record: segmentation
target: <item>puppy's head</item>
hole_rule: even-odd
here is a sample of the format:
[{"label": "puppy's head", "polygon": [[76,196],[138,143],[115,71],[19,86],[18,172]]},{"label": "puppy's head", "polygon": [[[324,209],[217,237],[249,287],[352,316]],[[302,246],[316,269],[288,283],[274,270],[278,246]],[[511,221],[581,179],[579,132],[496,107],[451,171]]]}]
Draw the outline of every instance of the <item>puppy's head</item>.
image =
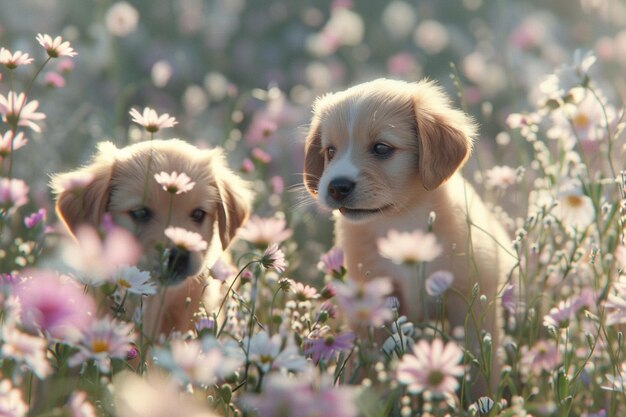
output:
[{"label": "puppy's head", "polygon": [[[52,180],[52,186],[57,196],[56,206],[58,215],[73,234],[84,223],[98,228],[105,213],[110,213],[114,223],[132,232],[143,246],[144,252],[140,267],[149,271],[167,286],[179,283],[187,277],[196,275],[215,261],[220,252],[228,246],[236,231],[248,218],[251,207],[251,194],[249,184],[238,177],[227,167],[223,153],[220,149],[201,150],[183,141],[173,139],[144,142],[120,149],[108,142],[101,143],[91,163],[77,171],[55,175]],[[207,250],[190,252],[176,247],[163,233],[170,226],[183,228],[201,235],[208,244]],[[196,185],[190,190],[180,194],[169,194],[154,178],[155,173],[165,172],[169,174],[174,172],[187,174]],[[85,188],[78,191],[64,188],[69,179],[83,174],[93,178]]]},{"label": "puppy's head", "polygon": [[436,189],[458,170],[470,155],[476,126],[466,114],[451,107],[442,89],[431,82],[410,83],[380,79],[358,85],[342,92],[327,95],[318,99],[314,105],[312,119],[305,146],[304,179],[305,186],[323,208],[338,209],[346,219],[354,221],[373,220],[377,215],[401,211],[415,202],[421,193]]}]

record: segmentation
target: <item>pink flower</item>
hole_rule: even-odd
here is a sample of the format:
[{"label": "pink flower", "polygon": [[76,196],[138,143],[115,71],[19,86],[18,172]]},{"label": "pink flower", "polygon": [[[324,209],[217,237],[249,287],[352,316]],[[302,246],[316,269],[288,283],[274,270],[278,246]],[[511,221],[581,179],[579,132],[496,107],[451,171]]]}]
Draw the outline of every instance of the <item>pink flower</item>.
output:
[{"label": "pink flower", "polygon": [[560,364],[560,356],[556,342],[541,339],[530,349],[526,346],[522,346],[521,351],[520,369],[526,375],[530,373],[535,375],[539,375],[543,372],[552,372]]},{"label": "pink flower", "polygon": [[257,160],[262,163],[266,164],[270,163],[272,159],[271,155],[260,148],[256,147],[251,150],[253,158]]},{"label": "pink flower", "polygon": [[263,393],[258,395],[249,394],[242,399],[247,409],[252,410],[260,417],[273,417],[277,416],[304,417],[322,416],[331,417],[356,417],[359,413],[356,403],[357,397],[354,389],[346,386],[323,386],[313,388],[313,384],[306,375],[296,379],[289,376],[280,374],[270,374],[265,382]]},{"label": "pink flower", "polygon": [[29,58],[29,54],[18,51],[12,54],[10,51],[4,48],[0,48],[0,64],[5,65],[9,69],[14,69],[22,65],[27,65],[32,63],[34,59]]},{"label": "pink flower", "polygon": [[263,267],[269,270],[274,270],[279,273],[283,273],[285,271],[287,264],[285,259],[285,255],[283,251],[279,249],[278,244],[272,242],[265,251],[261,259],[261,263]]},{"label": "pink flower", "polygon": [[511,314],[515,314],[516,312],[517,305],[515,297],[515,284],[507,284],[502,293],[502,307],[506,310]]},{"label": "pink flower", "polygon": [[113,227],[107,231],[103,239],[93,227],[86,225],[81,225],[76,232],[76,240],[70,241],[63,245],[61,254],[67,265],[78,271],[87,278],[85,284],[97,286],[102,284],[112,276],[122,265],[134,265],[139,259],[142,254],[142,247],[130,232],[120,227]]},{"label": "pink flower", "polygon": [[57,70],[61,73],[65,73],[65,74],[69,73],[75,68],[74,61],[70,59],[66,58],[65,58],[58,60],[57,66]]},{"label": "pink flower", "polygon": [[232,277],[236,274],[237,270],[229,263],[220,258],[210,267],[210,273],[211,277],[220,281],[223,282]]},{"label": "pink flower", "polygon": [[516,170],[508,166],[494,166],[494,167],[486,171],[486,185],[491,188],[498,188],[503,190],[514,184],[518,182],[519,179]]},{"label": "pink flower", "polygon": [[38,34],[36,38],[40,44],[46,51],[49,57],[53,58],[57,58],[60,56],[65,56],[72,57],[78,55],[71,46],[69,41],[63,42],[62,36],[58,36],[52,40],[52,37],[46,34]]},{"label": "pink flower", "polygon": [[14,294],[21,302],[21,323],[28,331],[39,332],[56,339],[73,341],[79,336],[80,332],[86,328],[92,320],[92,316],[95,312],[95,304],[93,299],[84,292],[82,287],[69,278],[60,276],[53,272],[42,270],[34,270],[23,273],[26,279],[15,287]]},{"label": "pink flower", "polygon": [[513,113],[508,116],[506,120],[506,124],[512,129],[519,129],[522,136],[526,138],[535,138],[538,131],[538,125],[541,121],[541,116],[537,113]]},{"label": "pink flower", "polygon": [[48,341],[41,337],[32,336],[22,332],[11,326],[5,324],[0,331],[0,338],[2,341],[1,351],[3,358],[10,358],[18,363],[24,363],[38,378],[42,379],[51,373],[52,369],[46,355],[47,353]]},{"label": "pink flower", "polygon": [[180,194],[192,190],[195,185],[195,182],[192,182],[190,178],[184,173],[179,174],[175,171],[170,174],[163,172],[154,175],[155,180],[161,185],[163,189],[169,193],[174,194]]},{"label": "pink flower", "polygon": [[242,172],[249,173],[254,171],[254,164],[251,159],[247,158],[246,158],[242,161],[241,170]]},{"label": "pink flower", "polygon": [[411,393],[419,393],[426,390],[435,395],[453,394],[459,385],[458,380],[464,373],[464,367],[459,364],[463,356],[463,352],[453,341],[444,345],[441,339],[434,339],[431,344],[423,339],[413,346],[413,354],[405,354],[398,366],[397,378],[400,383],[407,385],[407,390]]},{"label": "pink flower", "polygon": [[24,218],[24,222],[25,226],[29,229],[31,229],[35,227],[42,222],[45,222],[46,214],[46,209],[41,207],[38,211]]},{"label": "pink flower", "polygon": [[14,132],[12,130],[8,130],[4,135],[0,135],[0,159],[9,156],[11,152],[21,148],[27,144],[28,140],[25,138],[23,133],[21,132],[14,136]]},{"label": "pink flower", "polygon": [[436,241],[435,235],[431,233],[425,233],[420,230],[416,230],[412,232],[399,232],[395,230],[391,230],[385,238],[379,238],[377,242],[379,251],[382,256],[389,259],[398,264],[412,264],[431,261],[440,255],[442,251],[441,247]]},{"label": "pink flower", "polygon": [[83,331],[80,343],[78,346],[79,350],[74,356],[70,358],[69,365],[74,366],[80,364],[89,359],[93,359],[99,368],[101,372],[106,373],[110,371],[111,358],[126,359],[128,353],[133,347],[131,343],[134,341],[133,324],[129,323],[122,323],[108,317],[92,322],[90,326]]},{"label": "pink flower", "polygon": [[382,325],[386,321],[393,319],[392,310],[387,305],[387,297],[392,291],[392,285],[389,279],[385,278],[377,278],[367,282],[357,282],[354,280],[349,280],[345,283],[337,282],[332,284],[336,294],[336,300],[349,322],[353,327],[362,324],[376,326]]},{"label": "pink flower", "polygon": [[258,246],[264,246],[273,243],[280,243],[292,236],[292,230],[288,229],[286,220],[283,218],[270,217],[266,218],[262,218],[256,215],[253,215],[239,232],[239,237],[252,243]]},{"label": "pink flower", "polygon": [[316,334],[303,340],[304,351],[305,355],[312,355],[313,362],[317,363],[321,360],[327,361],[339,354],[340,352],[348,350],[352,348],[354,344],[355,336],[353,332],[346,332],[335,334],[327,332],[329,328],[325,327]]},{"label": "pink flower", "polygon": [[389,73],[394,76],[400,77],[413,74],[417,68],[417,64],[414,55],[409,53],[399,53],[392,56],[387,60],[387,68]]},{"label": "pink flower", "polygon": [[41,128],[37,125],[36,121],[42,120],[46,118],[45,114],[35,111],[39,105],[39,103],[36,99],[26,104],[26,97],[24,93],[17,94],[17,93],[10,91],[7,96],[0,95],[0,112],[3,116],[3,121],[8,124],[28,127],[37,132],[41,132]]},{"label": "pink flower", "polygon": [[296,299],[299,301],[303,301],[316,299],[320,297],[320,295],[315,288],[300,282],[296,282],[292,281],[291,291],[295,292]]},{"label": "pink flower", "polygon": [[55,88],[63,88],[66,84],[65,79],[59,74],[55,72],[49,72],[44,75],[44,82],[47,86]]},{"label": "pink flower", "polygon": [[249,126],[244,136],[251,144],[255,144],[266,141],[272,136],[277,129],[277,123],[272,119],[255,114],[252,121]]},{"label": "pink flower", "polygon": [[[613,291],[609,294],[605,303],[607,314],[606,324],[610,325],[622,323],[626,323],[626,276],[621,276],[618,281],[613,284]],[[620,262],[623,269],[624,267],[621,259]],[[623,246],[619,247],[623,249]]]},{"label": "pink flower", "polygon": [[327,252],[323,254],[320,258],[320,262],[318,266],[323,272],[329,275],[340,277],[344,274],[345,270],[344,263],[344,253],[343,248],[337,246],[332,248]]},{"label": "pink flower", "polygon": [[157,132],[161,129],[169,128],[174,126],[178,123],[174,117],[170,117],[168,113],[165,113],[159,116],[153,108],[145,107],[142,114],[135,109],[131,109],[129,113],[132,117],[132,121],[142,126],[149,132],[153,133]]},{"label": "pink flower", "polygon": [[0,178],[0,207],[16,209],[20,207],[28,202],[28,196],[29,188],[23,180],[19,179]]},{"label": "pink flower", "polygon": [[67,408],[71,417],[97,417],[96,409],[87,399],[87,394],[83,391],[75,391],[70,397],[67,404]]},{"label": "pink flower", "polygon": [[203,240],[200,234],[177,227],[168,227],[164,232],[167,237],[180,249],[186,250],[192,252],[205,250],[208,246],[207,242]]},{"label": "pink flower", "polygon": [[582,307],[587,306],[595,305],[595,298],[591,289],[585,287],[580,294],[569,298],[564,301],[560,301],[556,307],[551,308],[548,314],[544,316],[543,322],[544,326],[552,326],[557,328],[562,327],[568,327],[571,319],[573,319],[575,315]]},{"label": "pink flower", "polygon": [[270,181],[272,188],[272,193],[275,194],[279,195],[283,193],[285,184],[284,185],[284,181],[282,177],[277,175],[271,177]]},{"label": "pink flower", "polygon": [[29,408],[27,404],[22,399],[22,391],[18,388],[13,388],[10,379],[2,379],[0,382],[0,415],[4,417],[22,417],[26,416]]}]

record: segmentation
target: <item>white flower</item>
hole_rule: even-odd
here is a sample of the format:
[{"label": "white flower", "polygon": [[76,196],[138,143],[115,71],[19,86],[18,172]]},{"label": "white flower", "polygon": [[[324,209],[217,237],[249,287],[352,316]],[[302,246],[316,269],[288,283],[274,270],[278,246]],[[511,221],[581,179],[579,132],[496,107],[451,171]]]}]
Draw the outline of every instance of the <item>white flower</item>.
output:
[{"label": "white flower", "polygon": [[23,93],[16,93],[12,91],[9,91],[6,97],[0,94],[0,114],[2,114],[2,119],[5,123],[28,127],[37,132],[41,132],[41,127],[35,122],[37,122],[46,118],[45,114],[36,111],[39,105],[38,100],[32,100],[26,104],[26,95]]},{"label": "white flower", "polygon": [[0,416],[7,417],[25,417],[28,410],[28,406],[22,399],[22,393],[20,389],[13,387],[9,379],[2,379],[0,382]]},{"label": "white flower", "polygon": [[56,58],[60,56],[65,56],[72,57],[78,55],[71,46],[69,41],[63,42],[62,36],[58,36],[53,39],[50,35],[44,34],[38,34],[36,38],[40,44],[46,51],[49,57]]},{"label": "white flower", "polygon": [[404,354],[397,370],[397,378],[400,383],[407,385],[408,393],[418,393],[427,390],[436,395],[453,394],[459,385],[458,378],[464,374],[464,367],[459,364],[463,356],[463,352],[453,341],[444,345],[441,339],[434,339],[431,344],[423,339],[413,347],[413,354]]},{"label": "white flower", "polygon": [[486,171],[486,185],[491,188],[498,188],[503,190],[514,184],[518,182],[518,175],[516,170],[508,166],[494,166],[494,167]]},{"label": "white flower", "polygon": [[179,248],[192,252],[205,250],[208,246],[207,242],[203,240],[202,236],[200,234],[181,228],[171,226],[164,230],[165,235]]},{"label": "white flower", "polygon": [[18,51],[12,54],[10,51],[4,48],[0,48],[0,64],[4,65],[10,69],[14,69],[18,66],[23,65],[27,65],[32,63],[34,59],[29,58],[29,54]]},{"label": "white flower", "polygon": [[307,361],[303,356],[299,354],[298,348],[292,343],[287,345],[285,349],[281,349],[283,342],[282,338],[279,334],[275,334],[270,338],[266,331],[260,331],[254,335],[250,340],[247,336],[243,341],[242,346],[247,349],[249,343],[249,348],[248,355],[249,361],[256,365],[263,373],[267,373],[271,369],[285,369],[294,372],[298,372],[304,370],[307,365]]},{"label": "white flower", "polygon": [[573,88],[580,87],[586,83],[590,67],[595,63],[596,58],[590,50],[584,56],[580,50],[576,50],[574,56],[574,63],[570,65],[563,65],[552,74],[547,77],[545,81],[540,84],[540,90],[550,99],[561,100],[570,93]]},{"label": "white flower", "polygon": [[159,116],[154,109],[147,107],[143,109],[143,114],[132,108],[129,113],[132,117],[132,121],[144,127],[146,131],[154,133],[162,129],[172,127],[178,123],[174,117],[170,117],[168,113]]},{"label": "white flower", "polygon": [[106,317],[92,322],[90,326],[84,333],[80,345],[78,346],[79,350],[69,361],[70,366],[74,366],[82,363],[89,359],[93,359],[101,372],[106,373],[110,372],[111,358],[120,358],[125,359],[132,346],[131,344],[134,340],[133,325],[129,323],[118,322],[110,317]]},{"label": "white flower", "polygon": [[585,230],[595,219],[595,209],[591,198],[583,194],[579,186],[573,183],[564,185],[558,197],[558,216],[564,226],[571,226],[579,230]]},{"label": "white flower", "polygon": [[607,315],[606,324],[611,325],[615,324],[626,323],[626,276],[621,276],[618,281],[613,284],[614,292],[609,294],[605,303],[605,307],[607,310]]},{"label": "white flower", "polygon": [[169,193],[174,194],[179,194],[184,193],[193,189],[195,184],[187,174],[183,173],[179,174],[175,171],[170,174],[166,172],[161,172],[154,175],[155,180],[162,186],[163,190]]},{"label": "white flower", "polygon": [[51,373],[52,369],[46,355],[48,342],[44,338],[32,336],[28,334],[21,332],[14,327],[5,325],[1,331],[0,338],[3,341],[1,351],[3,357],[12,359],[19,363],[24,363],[38,378],[42,379]]},{"label": "white flower", "polygon": [[149,272],[139,270],[137,267],[124,265],[119,268],[114,274],[111,279],[115,284],[129,292],[142,295],[151,295],[156,294],[157,290],[156,284],[152,280]]},{"label": "white flower", "polygon": [[336,282],[331,285],[336,292],[336,301],[351,324],[363,324],[375,326],[381,325],[386,321],[390,320],[394,317],[391,310],[387,303],[387,297],[393,290],[392,284],[388,278],[378,278],[365,282],[358,282],[354,280],[349,280],[345,283]]},{"label": "white flower", "polygon": [[431,233],[425,233],[420,230],[416,230],[412,232],[399,232],[395,230],[391,230],[385,238],[379,238],[377,242],[379,251],[382,256],[389,259],[398,264],[411,264],[431,261],[440,255],[442,251],[441,247],[436,241],[435,235]]},{"label": "white flower", "polygon": [[110,33],[119,37],[125,37],[136,30],[139,19],[139,13],[132,5],[125,1],[121,1],[112,5],[106,13],[105,18],[105,24]]},{"label": "white flower", "polygon": [[113,398],[117,415],[125,417],[166,417],[177,416],[200,417],[215,417],[216,414],[212,412],[206,404],[206,397],[203,402],[198,397],[188,393],[181,393],[178,385],[169,377],[158,372],[149,372],[147,376],[142,376],[130,371],[122,371],[113,377]]},{"label": "white flower", "polygon": [[195,339],[186,341],[178,339],[171,342],[169,350],[161,347],[155,348],[156,362],[159,366],[168,370],[183,384],[211,384],[215,382],[217,375],[216,371],[222,363],[224,359],[224,355],[219,348],[204,350],[201,341]]}]

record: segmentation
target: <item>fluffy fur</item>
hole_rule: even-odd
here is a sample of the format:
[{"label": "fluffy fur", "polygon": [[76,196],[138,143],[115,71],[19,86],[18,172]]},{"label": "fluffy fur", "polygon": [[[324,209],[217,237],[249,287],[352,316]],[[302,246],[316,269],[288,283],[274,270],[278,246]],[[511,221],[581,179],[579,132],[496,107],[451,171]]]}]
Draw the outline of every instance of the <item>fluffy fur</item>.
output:
[{"label": "fluffy fur", "polygon": [[[513,264],[513,258],[508,251],[512,241],[472,188],[458,172],[470,155],[477,127],[466,114],[451,107],[441,88],[429,81],[414,83],[380,79],[319,98],[314,105],[312,119],[305,146],[304,184],[322,209],[337,210],[336,229],[337,243],[343,247],[348,274],[352,279],[363,280],[381,276],[391,277],[401,304],[401,311],[415,321],[423,320],[423,307],[419,303],[422,287],[415,272],[382,257],[378,252],[377,241],[394,229],[400,231],[427,230],[430,211],[437,215],[432,229],[444,253],[426,266],[426,276],[436,270],[448,270],[454,274],[453,291],[446,292],[445,313],[452,327],[466,327],[466,343],[476,356],[480,357],[479,341],[484,330],[490,333],[493,341],[494,359],[500,336],[498,293]],[[479,285],[479,294],[485,294],[489,303],[483,304],[476,300],[472,308],[468,305],[475,284]],[[499,376],[498,363],[492,359],[491,387],[495,385]],[[465,319],[470,311],[475,315],[477,325]],[[478,385],[485,387],[485,380],[479,377]]]},{"label": "fluffy fur", "polygon": [[[132,232],[143,247],[143,256],[138,267],[151,272],[166,289],[164,298],[157,296],[148,299],[144,324],[148,335],[166,334],[172,331],[186,331],[193,328],[193,316],[203,301],[213,306],[217,300],[206,300],[219,294],[219,285],[205,278],[207,270],[229,245],[237,230],[248,218],[251,208],[251,194],[249,185],[230,170],[220,149],[199,149],[183,141],[173,139],[144,142],[120,149],[109,142],[100,143],[92,162],[76,171],[53,176],[52,187],[57,196],[56,207],[59,217],[73,234],[84,223],[98,228],[105,213],[110,213],[114,223]],[[180,227],[200,234],[209,245],[206,251],[184,253],[173,247],[173,243],[163,234],[168,226]],[[174,196],[170,207],[170,195],[154,178],[154,173],[185,173],[196,183],[193,190]],[[70,177],[82,173],[93,174],[93,181],[80,193],[64,190],[61,185]],[[164,262],[170,265],[163,269]]]}]

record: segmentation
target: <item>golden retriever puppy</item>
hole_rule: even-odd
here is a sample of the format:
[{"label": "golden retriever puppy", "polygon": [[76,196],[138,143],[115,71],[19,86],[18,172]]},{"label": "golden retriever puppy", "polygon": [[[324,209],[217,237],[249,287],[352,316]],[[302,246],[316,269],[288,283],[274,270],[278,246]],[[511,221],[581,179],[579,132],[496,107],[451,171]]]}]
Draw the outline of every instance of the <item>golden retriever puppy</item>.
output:
[{"label": "golden retriever puppy", "polygon": [[[306,187],[323,209],[338,211],[335,228],[337,243],[343,247],[347,272],[352,279],[365,280],[376,277],[391,277],[402,312],[415,322],[423,321],[425,309],[419,300],[428,300],[431,320],[434,298],[421,294],[425,289],[415,270],[395,263],[379,254],[377,242],[391,231],[411,232],[417,229],[427,232],[430,212],[437,214],[431,229],[443,250],[441,255],[426,264],[425,277],[437,270],[451,271],[454,276],[452,287],[445,295],[445,314],[451,326],[465,328],[465,341],[480,362],[485,363],[485,355],[480,348],[484,330],[490,334],[493,342],[493,360],[500,337],[498,294],[515,261],[507,249],[511,246],[511,240],[472,188],[458,172],[470,154],[477,127],[466,114],[451,107],[447,98],[439,87],[428,80],[412,84],[383,78],[318,98],[314,105],[312,120],[305,144],[304,181]],[[494,387],[499,377],[499,366],[491,359],[490,385]],[[477,283],[480,295],[486,295],[487,303],[474,299],[472,291]],[[480,375],[477,383],[486,389],[485,375]]]},{"label": "golden retriever puppy", "polygon": [[[114,223],[132,232],[143,247],[143,256],[138,265],[141,269],[149,271],[155,279],[163,285],[164,295],[151,296],[145,309],[144,323],[146,334],[152,336],[193,329],[194,316],[204,298],[219,295],[219,285],[208,278],[208,269],[229,245],[237,230],[248,218],[251,208],[252,195],[249,184],[232,172],[227,166],[221,149],[199,149],[181,140],[171,139],[144,142],[120,149],[109,142],[99,143],[97,154],[89,164],[76,171],[53,176],[52,186],[57,195],[56,207],[58,215],[73,234],[84,223],[98,228],[105,213],[109,213]],[[163,232],[170,226],[181,228],[198,234],[209,244],[205,250],[191,251],[180,249]],[[190,191],[174,195],[164,189],[153,177],[160,172],[186,174],[195,185]],[[61,188],[63,183],[79,174],[91,175],[93,179],[86,188],[79,193]],[[207,300],[214,303],[218,300]]]}]

